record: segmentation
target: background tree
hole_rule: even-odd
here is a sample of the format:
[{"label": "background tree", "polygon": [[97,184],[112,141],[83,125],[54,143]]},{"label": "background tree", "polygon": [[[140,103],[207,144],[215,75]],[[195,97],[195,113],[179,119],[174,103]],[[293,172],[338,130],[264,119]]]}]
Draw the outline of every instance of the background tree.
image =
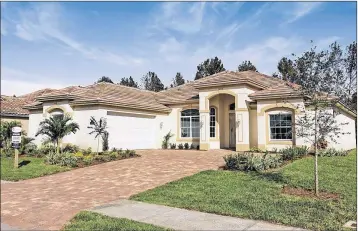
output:
[{"label": "background tree", "polygon": [[[293,59],[291,59],[284,57],[278,62],[278,77],[285,80],[304,86],[306,83],[309,76],[305,73],[305,69],[310,65],[307,60],[312,59],[321,59],[319,63],[321,68],[320,72],[325,73],[325,77],[321,83],[317,78],[316,85],[319,91],[327,92],[328,90],[332,90],[331,94],[339,97],[339,101],[356,111],[356,106],[354,95],[357,91],[357,73],[356,42],[349,44],[344,52],[341,47],[337,42],[333,42],[326,50],[317,51],[315,47],[299,56],[293,54]],[[305,87],[313,87],[310,84]],[[319,62],[315,62],[317,66]]]},{"label": "background tree", "polygon": [[357,45],[355,41],[354,41],[346,47],[345,57],[343,63],[344,61],[345,74],[346,72],[347,78],[347,94],[348,96],[344,103],[348,104],[353,110],[357,111],[357,106],[356,102],[357,94]]},{"label": "background tree", "polygon": [[75,133],[79,130],[79,126],[76,122],[72,122],[72,118],[68,115],[63,115],[65,116],[58,116],[47,118],[41,122],[40,122],[39,126],[39,130],[37,132],[35,136],[42,135],[43,135],[47,136],[49,140],[56,145],[56,152],[59,153],[60,147],[60,143],[63,138],[71,133]]},{"label": "background tree", "polygon": [[197,70],[195,78],[195,80],[208,76],[224,71],[225,71],[225,69],[221,60],[217,57],[209,59],[206,60],[202,63],[197,66]]},{"label": "background tree", "polygon": [[97,80],[97,84],[98,83],[102,82],[113,83],[113,82],[109,77],[103,76]]},{"label": "background tree", "polygon": [[146,75],[142,77],[141,82],[142,80],[142,87],[146,90],[157,92],[164,90],[164,86],[159,78],[156,73],[149,71]]},{"label": "background tree", "polygon": [[253,71],[258,72],[256,67],[249,61],[246,60],[242,62],[243,63],[238,66],[238,71],[249,71],[249,70]]},{"label": "background tree", "polygon": [[[318,174],[318,149],[321,143],[329,141],[336,142],[336,138],[343,134],[344,134],[341,130],[343,123],[339,124],[336,120],[335,117],[337,113],[333,113],[334,108],[332,107],[337,103],[338,98],[334,96],[336,85],[332,80],[341,78],[341,73],[335,69],[335,67],[339,54],[331,51],[329,52],[325,51],[317,52],[314,46],[310,51],[304,52],[302,56],[296,59],[293,66],[295,70],[301,86],[300,90],[303,96],[307,99],[305,103],[305,112],[296,119],[296,136],[301,137],[307,142],[311,143],[314,149],[315,159],[314,169],[315,189],[315,195],[319,195]],[[326,93],[321,93],[323,89]]]},{"label": "background tree", "polygon": [[296,73],[294,68],[294,64],[292,60],[285,57],[283,57],[279,62],[277,67],[278,69],[278,77],[283,80],[293,82],[291,83],[296,83]]},{"label": "background tree", "polygon": [[170,87],[175,87],[185,84],[185,81],[183,77],[180,72],[177,72],[177,73],[174,79],[173,78],[173,82]]},{"label": "background tree", "polygon": [[130,87],[139,88],[138,83],[134,81],[134,79],[130,76],[129,78],[123,77],[120,82],[120,85],[126,86]]},{"label": "background tree", "polygon": [[101,117],[98,122],[92,115],[90,118],[90,126],[89,126],[86,128],[93,130],[88,134],[92,135],[93,133],[98,140],[97,152],[97,156],[99,152],[99,146],[100,138],[101,136],[103,140],[103,135],[104,137],[107,132],[106,129],[108,128],[106,118]]}]

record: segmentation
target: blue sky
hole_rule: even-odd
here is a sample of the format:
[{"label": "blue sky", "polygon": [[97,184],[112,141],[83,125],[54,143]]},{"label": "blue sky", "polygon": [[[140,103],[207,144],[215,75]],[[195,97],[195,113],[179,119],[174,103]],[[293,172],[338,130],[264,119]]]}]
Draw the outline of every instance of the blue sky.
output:
[{"label": "blue sky", "polygon": [[117,83],[121,78],[131,76],[139,82],[140,78],[149,71],[155,71],[165,85],[169,85],[176,72],[181,72],[186,80],[193,80],[196,72],[196,66],[207,58],[218,56],[223,62],[226,69],[235,70],[243,60],[251,60],[262,73],[271,74],[276,70],[277,62],[284,56],[305,51],[310,47],[310,39],[318,46],[324,48],[336,40],[343,46],[356,40],[356,2],[350,2],[41,2],[1,2],[1,94],[22,94],[46,87],[56,88],[72,85],[86,85],[91,84],[103,75],[108,76]]}]

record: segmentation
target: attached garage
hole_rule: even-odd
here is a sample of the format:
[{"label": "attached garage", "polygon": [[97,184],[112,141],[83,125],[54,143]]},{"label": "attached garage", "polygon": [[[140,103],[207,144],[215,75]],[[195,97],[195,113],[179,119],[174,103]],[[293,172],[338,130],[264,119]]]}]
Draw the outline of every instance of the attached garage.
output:
[{"label": "attached garage", "polygon": [[107,120],[109,136],[109,148],[135,149],[155,149],[155,116],[150,115],[136,114],[119,112],[107,111]]}]

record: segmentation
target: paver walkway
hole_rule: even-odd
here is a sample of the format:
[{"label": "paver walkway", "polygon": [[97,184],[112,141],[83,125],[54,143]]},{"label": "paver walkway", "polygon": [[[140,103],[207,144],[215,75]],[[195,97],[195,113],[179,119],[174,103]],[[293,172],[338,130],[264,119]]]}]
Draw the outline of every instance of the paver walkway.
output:
[{"label": "paver walkway", "polygon": [[304,230],[304,229],[279,225],[273,224],[266,222],[218,215],[176,208],[165,206],[126,200],[121,200],[114,202],[110,205],[102,206],[90,210],[96,212],[112,217],[125,218],[177,230]]},{"label": "paver walkway", "polygon": [[17,183],[7,184],[1,184],[1,222],[11,226],[23,229],[50,230],[58,230],[79,211],[108,203],[123,198],[127,198],[132,195],[207,169],[216,169],[224,163],[222,156],[230,152],[226,150],[204,151],[176,150],[143,150],[136,152],[142,156],[142,157],[111,162],[52,175],[23,181]]}]

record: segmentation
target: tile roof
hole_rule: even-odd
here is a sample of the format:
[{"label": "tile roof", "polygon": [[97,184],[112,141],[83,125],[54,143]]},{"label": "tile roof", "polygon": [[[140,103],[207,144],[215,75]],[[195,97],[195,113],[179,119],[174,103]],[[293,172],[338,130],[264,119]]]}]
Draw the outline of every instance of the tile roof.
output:
[{"label": "tile roof", "polygon": [[302,96],[300,91],[298,89],[298,85],[291,84],[293,83],[284,82],[270,87],[263,90],[257,91],[249,95],[250,98],[255,100],[264,99],[286,98],[294,97],[298,97]]},{"label": "tile roof", "polygon": [[258,87],[264,89],[285,82],[280,79],[268,76],[257,72],[251,71],[233,72],[235,71],[225,71],[206,77],[200,79],[193,82],[193,86],[198,89],[208,87],[212,87],[229,85],[240,84],[250,84]]},{"label": "tile roof", "polygon": [[153,92],[135,88],[123,86],[118,84],[104,83],[99,83],[87,86],[71,86],[64,88],[55,90],[49,89],[45,89],[16,98],[24,97],[28,99],[25,103],[19,99],[18,101],[13,99],[12,108],[16,108],[15,104],[24,108],[10,110],[16,111],[29,114],[27,109],[41,108],[43,102],[51,100],[69,99],[72,105],[80,105],[99,104],[110,105],[147,110],[168,112],[171,110],[165,105],[176,104],[198,102],[198,98],[199,90],[203,88],[241,84],[247,84],[255,86],[261,90],[249,95],[253,99],[260,99],[280,97],[298,97],[297,85],[253,71],[233,72],[235,71],[225,71],[194,81],[193,81],[180,86],[159,92]]},{"label": "tile roof", "polygon": [[163,104],[177,104],[184,103],[188,102],[192,100],[197,101],[199,92],[193,85],[194,82],[191,82],[184,84],[177,87],[171,88],[167,90],[161,91],[156,94],[156,97],[157,101]]},{"label": "tile roof", "polygon": [[36,97],[37,97],[43,94],[53,91],[53,89],[46,88],[46,89],[39,90],[31,93],[15,97],[16,96],[7,96],[3,95],[2,94],[0,103],[1,105],[1,115],[4,116],[28,116],[29,112],[28,110],[23,108],[25,105],[30,104],[35,102]]},{"label": "tile roof", "polygon": [[[145,110],[162,111],[167,112],[171,110],[164,105],[158,102],[155,97],[155,92],[143,90],[135,88],[123,86],[118,84],[114,84],[102,82],[91,85],[85,87],[77,86],[72,86],[54,91],[47,94],[44,94],[36,99],[41,102],[48,100],[61,99],[70,99],[72,105],[78,105],[101,104],[120,106],[124,107],[141,109]],[[26,107],[37,106],[39,105],[26,105]]]}]

